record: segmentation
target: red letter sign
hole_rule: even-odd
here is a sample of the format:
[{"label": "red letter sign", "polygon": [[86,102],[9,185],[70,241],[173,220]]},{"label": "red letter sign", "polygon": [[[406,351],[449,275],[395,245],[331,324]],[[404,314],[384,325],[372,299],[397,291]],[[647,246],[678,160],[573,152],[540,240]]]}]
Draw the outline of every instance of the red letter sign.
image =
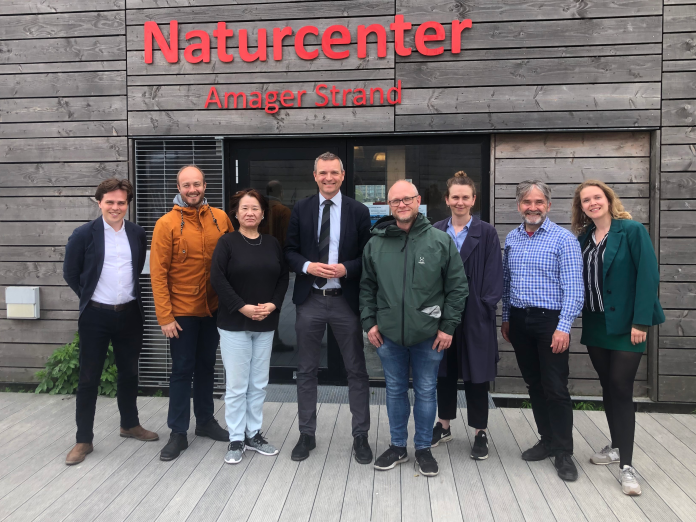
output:
[{"label": "red letter sign", "polygon": [[372,24],[366,28],[364,25],[359,25],[357,34],[358,40],[358,50],[357,52],[358,58],[365,58],[367,55],[366,49],[367,45],[367,36],[371,33],[375,33],[377,36],[377,56],[380,58],[386,57],[387,53],[386,31],[382,25],[376,24]]},{"label": "red letter sign", "polygon": [[[332,49],[332,45],[337,44],[349,44],[351,41],[350,33],[347,28],[341,25],[332,25],[326,29],[322,36],[322,50],[327,57],[334,60],[343,59],[347,58],[351,54],[349,50],[337,52]],[[340,38],[333,38],[332,35],[336,32],[342,33]]]},{"label": "red letter sign", "polygon": [[[445,48],[441,46],[433,49],[428,48],[425,44],[425,42],[432,41],[441,41],[445,39],[445,32],[443,26],[439,23],[430,21],[423,24],[418,27],[415,38],[416,47],[419,53],[425,56],[435,56],[443,53]],[[429,34],[425,34],[427,29],[435,29],[436,33],[435,35]]]},{"label": "red letter sign", "polygon": [[311,26],[307,26],[300,28],[296,34],[295,41],[295,47],[296,53],[302,60],[311,60],[316,59],[319,53],[318,49],[308,52],[304,46],[304,39],[307,34],[313,34],[318,36],[319,32],[317,27]]},{"label": "red letter sign", "polygon": [[453,54],[457,54],[461,52],[461,34],[463,30],[472,27],[472,19],[466,19],[460,22],[457,20],[453,20],[452,25],[452,47],[451,51]]},{"label": "red letter sign", "polygon": [[151,21],[145,22],[144,27],[145,59],[145,63],[150,64],[153,62],[153,45],[152,38],[154,37],[168,63],[178,63],[178,23],[175,19],[170,22],[170,45],[168,45],[157,23]]}]

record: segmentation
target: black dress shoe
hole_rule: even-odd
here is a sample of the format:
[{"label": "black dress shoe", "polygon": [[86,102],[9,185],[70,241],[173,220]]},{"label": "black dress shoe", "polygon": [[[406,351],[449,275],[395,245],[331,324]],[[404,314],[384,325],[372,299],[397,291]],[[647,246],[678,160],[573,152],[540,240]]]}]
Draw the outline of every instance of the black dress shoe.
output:
[{"label": "black dress shoe", "polygon": [[309,455],[310,450],[315,449],[316,443],[315,436],[304,434],[300,434],[298,442],[292,451],[291,456],[291,460],[296,461],[301,461],[307,459]]},{"label": "black dress shoe", "polygon": [[570,454],[568,453],[560,453],[556,456],[554,465],[560,478],[565,481],[575,481],[578,477],[578,472]]},{"label": "black dress shoe", "polygon": [[354,438],[353,451],[354,449],[354,457],[357,462],[361,464],[368,464],[372,462],[373,456],[371,449],[369,445],[368,440],[366,435],[359,435]]},{"label": "black dress shoe", "polygon": [[544,440],[540,440],[536,445],[522,453],[522,459],[526,461],[538,461],[543,460],[547,458],[551,455],[549,444]]},{"label": "black dress shoe", "polygon": [[222,428],[219,424],[215,418],[214,418],[203,425],[196,425],[195,434],[199,436],[207,437],[217,441],[222,441],[226,442],[229,441],[229,434],[227,430]]},{"label": "black dress shoe", "polygon": [[183,433],[172,433],[168,442],[161,451],[160,460],[165,461],[170,461],[175,459],[179,456],[181,452],[188,448],[187,436]]}]

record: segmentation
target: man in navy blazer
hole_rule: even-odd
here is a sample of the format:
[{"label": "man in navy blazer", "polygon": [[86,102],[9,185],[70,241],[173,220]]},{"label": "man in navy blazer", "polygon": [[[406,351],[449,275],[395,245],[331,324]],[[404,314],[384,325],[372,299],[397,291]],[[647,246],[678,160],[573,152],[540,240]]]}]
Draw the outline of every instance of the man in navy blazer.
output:
[{"label": "man in navy blazer", "polygon": [[139,278],[145,262],[147,243],[143,228],[124,219],[133,196],[133,188],[129,181],[112,178],[102,182],[96,190],[95,196],[103,215],[93,221],[77,228],[70,237],[66,246],[63,269],[65,280],[80,299],[78,326],[80,345],[79,359],[80,371],[76,400],[76,421],[77,425],[76,444],[66,457],[66,464],[71,465],[81,462],[92,452],[93,428],[97,394],[109,343],[113,346],[118,373],[117,401],[121,417],[120,435],[145,441],[158,440],[158,435],[140,426],[136,401],[138,389],[138,360],[142,348],[144,316]]},{"label": "man in navy blazer", "polygon": [[359,317],[359,286],[362,268],[362,252],[369,238],[370,216],[366,206],[342,194],[340,190],[345,174],[340,157],[328,152],[315,159],[314,176],[320,193],[295,203],[286,236],[285,257],[290,268],[296,275],[293,297],[297,315],[296,328],[298,347],[297,388],[300,439],[290,455],[293,460],[300,461],[308,458],[310,450],[315,448],[317,382],[322,340],[327,324],[331,325],[342,355],[348,377],[349,399],[352,418],[353,449],[357,463],[368,464],[373,460],[367,437],[370,425],[369,400],[369,380],[365,360],[363,335]]}]

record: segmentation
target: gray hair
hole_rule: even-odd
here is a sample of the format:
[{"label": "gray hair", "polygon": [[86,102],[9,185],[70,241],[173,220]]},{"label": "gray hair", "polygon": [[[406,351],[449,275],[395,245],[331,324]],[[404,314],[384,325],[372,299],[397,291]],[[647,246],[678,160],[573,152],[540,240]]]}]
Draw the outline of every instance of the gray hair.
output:
[{"label": "gray hair", "polygon": [[317,172],[317,167],[318,161],[322,160],[325,161],[329,161],[338,160],[340,165],[341,172],[344,172],[344,167],[340,157],[330,152],[325,152],[319,156],[315,159],[314,168],[314,172]]},{"label": "gray hair", "polygon": [[516,189],[516,201],[519,206],[522,199],[529,193],[531,189],[536,188],[542,192],[548,202],[551,202],[551,190],[549,186],[540,180],[536,179],[532,180],[527,180],[519,183]]}]

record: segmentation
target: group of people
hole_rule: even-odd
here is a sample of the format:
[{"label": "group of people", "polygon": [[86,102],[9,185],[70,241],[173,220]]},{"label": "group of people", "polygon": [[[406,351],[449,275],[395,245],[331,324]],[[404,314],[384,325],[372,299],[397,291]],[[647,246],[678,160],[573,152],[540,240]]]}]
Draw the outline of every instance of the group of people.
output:
[{"label": "group of people", "polygon": [[[553,458],[559,477],[570,482],[579,476],[572,458],[573,409],[568,386],[571,326],[582,311],[582,339],[601,382],[612,442],[590,459],[596,464],[620,463],[622,492],[633,496],[641,493],[631,461],[635,424],[633,384],[646,342],[647,328],[665,321],[658,297],[659,272],[652,244],[644,226],[632,220],[613,190],[601,181],[589,180],[578,186],[572,201],[572,233],[549,220],[551,190],[536,179],[518,184],[516,198],[523,223],[508,234],[502,254],[496,229],[472,214],[477,195],[475,183],[461,170],[448,180],[444,198],[452,216],[433,224],[418,210],[422,198],[410,180],[396,181],[387,192],[391,214],[372,225],[367,207],[340,193],[345,173],[341,159],[328,151],[317,158],[313,170],[319,193],[294,204],[283,243],[268,232],[269,200],[254,189],[239,190],[232,199],[229,215],[206,204],[204,171],[191,164],[177,174],[178,192],[172,210],[157,221],[151,242],[150,272],[157,319],[170,344],[172,365],[167,423],[172,433],[159,458],[168,462],[187,448],[192,394],[196,435],[229,442],[225,462],[239,464],[246,450],[274,456],[279,452],[260,432],[273,342],[291,270],[295,275],[293,302],[296,308],[298,424],[300,435],[290,457],[297,462],[308,458],[316,443],[318,374],[323,334],[329,324],[339,345],[347,376],[355,461],[386,471],[408,460],[409,384],[412,380],[415,460],[420,474],[433,477],[440,470],[430,448],[453,439],[450,423],[456,416],[458,381],[463,380],[469,425],[475,430],[470,457],[479,460],[488,458],[488,390],[499,360],[495,309],[502,298],[502,337],[512,344],[523,379],[527,385],[540,441],[521,455],[525,461]],[[75,230],[66,247],[64,277],[80,299],[80,377],[77,394],[77,442],[66,458],[67,465],[82,462],[91,451],[97,390],[109,342],[113,344],[118,370],[118,404],[121,416],[121,436],[147,441],[159,438],[139,424],[136,400],[144,315],[139,278],[145,262],[146,244],[144,229],[124,219],[134,191],[128,180],[109,179],[100,184],[95,195],[103,216]],[[375,460],[369,444],[369,387],[363,332],[375,347],[384,370],[391,443]],[[214,367],[219,342],[226,374],[225,429],[215,420],[213,401]]]}]

